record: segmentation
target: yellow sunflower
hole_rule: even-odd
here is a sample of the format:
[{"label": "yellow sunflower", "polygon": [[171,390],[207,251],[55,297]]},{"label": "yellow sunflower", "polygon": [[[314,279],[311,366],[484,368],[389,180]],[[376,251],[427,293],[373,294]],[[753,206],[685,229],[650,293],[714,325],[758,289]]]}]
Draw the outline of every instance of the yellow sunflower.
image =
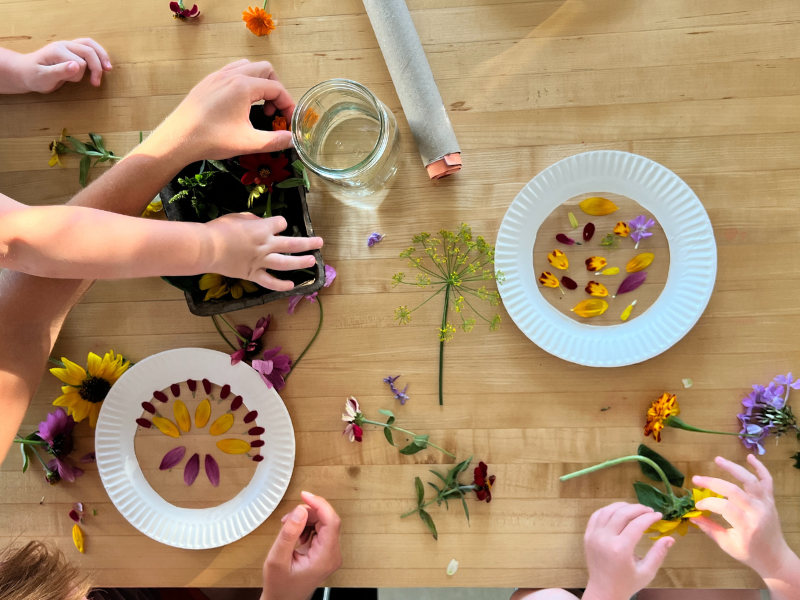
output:
[{"label": "yellow sunflower", "polygon": [[666,419],[671,416],[676,416],[680,414],[680,410],[675,394],[663,393],[651,406],[647,412],[646,419],[646,423],[644,427],[644,436],[652,435],[657,442],[661,442],[661,432],[664,428]]},{"label": "yellow sunflower", "polygon": [[206,291],[204,301],[224,296],[229,293],[234,299],[238,299],[242,297],[245,291],[251,293],[258,291],[258,286],[250,281],[239,279],[231,279],[215,273],[207,273],[200,278],[199,287],[201,290]]},{"label": "yellow sunflower", "polygon": [[97,354],[89,352],[86,369],[65,358],[61,359],[65,367],[49,369],[51,373],[66,384],[62,388],[62,395],[53,402],[54,405],[66,407],[69,415],[73,415],[74,421],[79,422],[89,417],[91,428],[95,427],[102,403],[113,385],[130,366],[130,362],[125,360],[122,355],[115,355],[112,349],[102,359]]},{"label": "yellow sunflower", "polygon": [[[657,535],[651,539],[656,540],[676,532],[684,537],[688,531],[689,526],[697,528],[695,524],[690,521],[691,518],[702,516],[708,516],[711,512],[695,509],[685,513],[680,519],[666,520],[659,520],[644,533],[656,533]],[[692,488],[692,495],[695,504],[704,498],[714,497],[720,498],[723,497],[705,488]]]},{"label": "yellow sunflower", "polygon": [[52,141],[49,146],[51,152],[51,156],[48,163],[50,167],[57,165],[63,166],[60,160],[60,155],[66,153],[67,148],[64,144],[64,138],[66,134],[66,129],[62,129],[59,139]]}]

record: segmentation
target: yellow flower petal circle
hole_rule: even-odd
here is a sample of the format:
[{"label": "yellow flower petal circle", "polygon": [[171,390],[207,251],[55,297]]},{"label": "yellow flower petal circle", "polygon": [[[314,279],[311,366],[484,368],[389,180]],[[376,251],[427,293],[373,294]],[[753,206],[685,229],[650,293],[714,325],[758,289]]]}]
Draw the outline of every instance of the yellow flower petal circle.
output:
[{"label": "yellow flower petal circle", "polygon": [[215,420],[209,428],[209,433],[215,436],[220,435],[228,431],[232,426],[234,422],[234,415],[231,413],[225,413]]},{"label": "yellow flower petal circle", "polygon": [[201,428],[205,426],[208,422],[210,418],[211,410],[211,405],[208,399],[206,398],[199,404],[196,410],[195,417],[195,423],[196,427]]}]

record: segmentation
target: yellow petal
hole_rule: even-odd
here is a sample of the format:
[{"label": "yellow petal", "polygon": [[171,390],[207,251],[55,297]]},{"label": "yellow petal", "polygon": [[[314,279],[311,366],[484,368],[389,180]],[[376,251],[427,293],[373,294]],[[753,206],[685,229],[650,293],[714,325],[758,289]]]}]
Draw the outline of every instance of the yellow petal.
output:
[{"label": "yellow petal", "polygon": [[62,406],[71,407],[82,401],[81,396],[72,388],[67,389],[73,390],[61,396],[54,400],[53,405],[58,406]]},{"label": "yellow petal", "polygon": [[98,355],[93,352],[89,352],[87,360],[87,370],[90,376],[98,376],[102,377],[101,372],[101,366],[104,366],[104,360],[99,357]]},{"label": "yellow petal", "polygon": [[594,257],[587,258],[585,262],[588,271],[599,271],[604,268],[608,264],[605,258],[597,256],[592,256]]},{"label": "yellow petal", "polygon": [[168,419],[161,417],[153,417],[152,420],[153,424],[163,433],[168,436],[175,438],[180,437],[180,432],[177,427],[173,422]]},{"label": "yellow petal", "polygon": [[609,295],[607,288],[602,284],[598,282],[593,281],[589,281],[585,289],[586,293],[587,293],[593,296],[601,297],[605,297]]},{"label": "yellow petal", "polygon": [[556,267],[557,269],[564,270],[568,269],[569,263],[565,253],[560,250],[556,249],[550,254],[548,254],[548,260],[552,266]]},{"label": "yellow petal", "polygon": [[85,553],[84,544],[84,538],[83,533],[78,524],[74,524],[72,530],[72,536],[73,542],[77,550],[81,553]]},{"label": "yellow petal", "polygon": [[601,274],[605,276],[609,276],[619,274],[620,270],[618,267],[614,267],[603,270]]},{"label": "yellow petal", "polygon": [[50,159],[48,163],[50,167],[54,166],[57,164],[61,165],[58,154],[54,152]]},{"label": "yellow petal", "polygon": [[629,261],[626,267],[626,272],[632,273],[641,271],[648,267],[654,261],[654,254],[650,253],[643,253],[638,255]]},{"label": "yellow petal", "polygon": [[572,212],[568,213],[569,222],[573,229],[577,229],[579,225],[579,224],[575,216]]},{"label": "yellow petal", "polygon": [[102,404],[103,403],[96,403],[91,406],[89,413],[89,423],[91,428],[95,428],[96,426]]},{"label": "yellow petal", "polygon": [[249,443],[239,439],[224,439],[217,442],[216,444],[219,449],[225,453],[230,454],[243,454],[249,451],[251,447]]},{"label": "yellow petal", "polygon": [[688,533],[689,521],[685,519],[681,519],[681,520],[676,529],[677,533],[679,533],[682,537],[686,535]]},{"label": "yellow petal", "polygon": [[248,293],[252,293],[258,291],[258,286],[252,282],[245,280],[240,280],[239,283]]},{"label": "yellow petal", "polygon": [[195,417],[195,423],[196,427],[201,428],[205,427],[208,422],[210,418],[211,410],[211,405],[208,399],[204,399],[198,406],[196,410]]},{"label": "yellow petal", "polygon": [[173,403],[173,410],[178,426],[185,432],[189,432],[191,428],[191,418],[188,410],[186,406],[182,401],[178,399]]},{"label": "yellow petal", "polygon": [[599,197],[594,197],[583,200],[580,204],[581,210],[587,214],[594,216],[602,216],[610,214],[619,209],[612,201]]},{"label": "yellow petal", "polygon": [[93,403],[81,399],[81,400],[71,407],[74,420],[77,422],[84,420],[89,415]]},{"label": "yellow petal", "polygon": [[65,368],[56,368],[50,369],[51,373],[63,382],[76,387],[80,386],[87,377],[86,371],[82,367],[63,357],[61,359],[65,366]]},{"label": "yellow petal", "polygon": [[212,288],[216,288],[220,286],[222,282],[222,276],[218,274],[212,273],[207,273],[202,276],[199,281],[199,288],[202,290],[207,290]]},{"label": "yellow petal", "polygon": [[556,277],[549,272],[543,272],[539,278],[539,281],[543,286],[553,288],[559,288],[559,283]]},{"label": "yellow petal", "polygon": [[633,301],[630,305],[628,305],[621,315],[621,317],[620,317],[622,321],[626,321],[630,316],[634,307],[635,306],[637,301]]},{"label": "yellow petal", "polygon": [[651,532],[668,533],[674,531],[678,526],[680,522],[680,519],[669,520],[665,520],[661,519],[650,527],[646,532]]},{"label": "yellow petal", "polygon": [[579,316],[586,318],[589,318],[601,315],[608,309],[609,305],[605,300],[597,299],[592,299],[588,300],[585,300],[579,303],[575,308],[571,309],[574,312]]},{"label": "yellow petal", "polygon": [[627,223],[621,221],[616,224],[613,230],[615,234],[621,237],[627,237],[630,232],[630,228]]},{"label": "yellow petal", "polygon": [[214,421],[210,427],[209,432],[212,435],[220,435],[228,431],[232,426],[234,422],[234,415],[231,413],[225,413]]},{"label": "yellow petal", "polygon": [[230,291],[231,295],[234,299],[238,299],[242,297],[243,293],[243,289],[241,285],[236,283],[231,286]]}]

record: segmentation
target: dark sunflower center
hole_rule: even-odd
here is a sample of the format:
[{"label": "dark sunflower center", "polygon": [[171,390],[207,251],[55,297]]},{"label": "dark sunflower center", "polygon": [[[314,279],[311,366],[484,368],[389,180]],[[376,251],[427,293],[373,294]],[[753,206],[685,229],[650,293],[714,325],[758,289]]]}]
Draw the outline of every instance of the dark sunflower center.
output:
[{"label": "dark sunflower center", "polygon": [[74,448],[74,444],[71,435],[63,434],[58,434],[53,441],[50,452],[54,456],[61,458],[70,454]]},{"label": "dark sunflower center", "polygon": [[79,393],[82,399],[92,403],[98,403],[103,401],[107,395],[111,387],[110,383],[106,380],[102,378],[92,376],[83,381],[79,389]]},{"label": "dark sunflower center", "polygon": [[261,178],[267,178],[270,176],[271,172],[269,168],[263,165],[261,165],[258,170],[259,176]]}]

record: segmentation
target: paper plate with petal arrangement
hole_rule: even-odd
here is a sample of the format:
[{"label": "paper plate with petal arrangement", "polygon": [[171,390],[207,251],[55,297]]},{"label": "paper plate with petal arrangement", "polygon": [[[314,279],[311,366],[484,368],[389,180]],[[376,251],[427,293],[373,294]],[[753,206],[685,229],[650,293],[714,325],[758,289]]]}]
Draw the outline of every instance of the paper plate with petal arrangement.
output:
[{"label": "paper plate with petal arrangement", "polygon": [[512,319],[532,341],[555,356],[581,365],[609,367],[623,366],[645,361],[671,348],[694,326],[708,304],[716,276],[716,247],[711,223],[700,201],[686,183],[668,169],[644,157],[619,151],[596,151],[569,157],[540,172],[516,197],[503,219],[496,246],[495,269],[506,275],[506,282],[499,289],[505,306]]},{"label": "paper plate with petal arrangement", "polygon": [[214,548],[234,542],[255,529],[272,513],[288,487],[294,464],[295,444],[291,419],[277,391],[266,386],[258,372],[243,362],[232,365],[230,355],[206,349],[186,348],[163,352],[137,363],[121,376],[104,401],[97,423],[95,442],[96,461],[105,488],[118,510],[140,531],[164,544],[187,549]]}]

